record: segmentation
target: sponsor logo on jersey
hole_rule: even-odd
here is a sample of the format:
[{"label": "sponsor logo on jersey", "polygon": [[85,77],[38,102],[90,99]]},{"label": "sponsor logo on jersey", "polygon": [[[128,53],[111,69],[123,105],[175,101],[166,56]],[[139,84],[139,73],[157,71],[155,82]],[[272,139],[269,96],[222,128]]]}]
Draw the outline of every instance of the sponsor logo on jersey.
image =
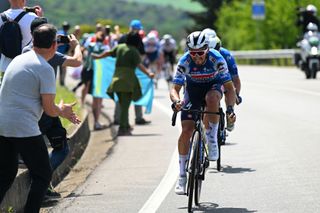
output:
[{"label": "sponsor logo on jersey", "polygon": [[217,71],[219,72],[223,72],[226,71],[226,68],[224,63],[222,62],[218,62],[217,66],[215,67],[217,67]]},{"label": "sponsor logo on jersey", "polygon": [[198,79],[207,80],[211,79],[216,75],[213,73],[206,74],[202,73],[197,73],[199,74],[191,74],[190,76],[194,79]]},{"label": "sponsor logo on jersey", "polygon": [[216,63],[216,59],[214,57],[210,56],[209,55],[209,60],[213,62],[214,63]]},{"label": "sponsor logo on jersey", "polygon": [[186,68],[184,66],[180,65],[178,65],[177,70],[177,71],[181,73],[185,73],[186,72]]}]

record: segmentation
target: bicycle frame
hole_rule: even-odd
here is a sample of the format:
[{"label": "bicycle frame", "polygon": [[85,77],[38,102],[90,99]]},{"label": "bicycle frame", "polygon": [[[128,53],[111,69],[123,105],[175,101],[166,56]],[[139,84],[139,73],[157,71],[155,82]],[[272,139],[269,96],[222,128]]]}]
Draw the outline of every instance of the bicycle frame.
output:
[{"label": "bicycle frame", "polygon": [[[200,162],[204,162],[202,160],[208,156],[208,151],[206,146],[207,142],[207,138],[206,138],[204,125],[202,121],[203,120],[201,115],[203,115],[204,114],[196,113],[196,118],[194,119],[195,123],[195,128],[194,126],[193,134],[191,138],[194,138],[194,134],[195,136],[196,132],[199,132],[199,140],[197,145],[199,146],[199,156]],[[189,154],[187,164],[188,165],[189,165],[191,150],[193,146],[194,145],[192,140],[190,141],[189,150]],[[204,180],[204,172],[201,177],[202,177],[202,180]],[[188,166],[186,167],[189,168]],[[201,170],[200,173],[202,172]],[[203,113],[205,113],[204,111]],[[188,173],[188,170],[187,171]]]},{"label": "bicycle frame", "polygon": [[[201,110],[189,109],[182,109],[182,111],[186,111],[195,113],[194,123],[195,122],[194,128],[189,147],[189,154],[186,169],[188,176],[187,192],[188,200],[188,212],[191,212],[192,208],[193,193],[194,191],[194,199],[195,205],[199,205],[200,196],[201,192],[202,182],[205,178],[205,170],[209,167],[208,152],[206,148],[206,139],[203,122],[202,122],[204,114],[213,114],[220,115],[220,111],[218,112],[210,112]],[[174,112],[172,119],[172,126],[174,126],[176,120],[177,112]]]}]

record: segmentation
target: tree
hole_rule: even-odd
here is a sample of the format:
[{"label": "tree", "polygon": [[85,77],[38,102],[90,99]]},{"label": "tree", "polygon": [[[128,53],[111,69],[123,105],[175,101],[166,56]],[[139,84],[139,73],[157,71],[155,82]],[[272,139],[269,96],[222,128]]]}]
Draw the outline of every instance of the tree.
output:
[{"label": "tree", "polygon": [[235,50],[269,49],[295,48],[298,37],[300,34],[298,29],[295,23],[297,18],[296,11],[297,6],[305,7],[309,4],[313,4],[319,8],[320,4],[318,0],[300,0],[298,6],[296,1],[265,0],[265,7],[266,15],[264,20],[253,20],[251,16],[252,12],[251,13],[252,0],[242,0],[240,1],[234,1],[230,4],[223,4],[220,10],[219,18],[216,24],[217,24],[219,30],[216,34],[221,38],[223,46],[227,47],[228,49]]},{"label": "tree", "polygon": [[192,18],[195,22],[195,26],[192,27],[187,29],[187,31],[192,32],[190,31],[201,30],[207,28],[211,28],[217,31],[217,27],[216,22],[218,18],[218,14],[219,10],[224,2],[229,3],[233,1],[231,0],[224,0],[226,1],[220,0],[191,0],[194,1],[199,2],[205,9],[205,11],[195,13],[191,12],[188,12],[188,16]]}]

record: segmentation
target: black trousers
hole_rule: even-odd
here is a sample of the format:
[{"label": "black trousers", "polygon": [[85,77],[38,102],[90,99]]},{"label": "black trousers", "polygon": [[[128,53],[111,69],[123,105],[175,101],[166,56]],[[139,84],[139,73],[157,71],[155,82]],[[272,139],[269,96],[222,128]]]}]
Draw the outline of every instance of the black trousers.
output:
[{"label": "black trousers", "polygon": [[62,150],[65,142],[67,141],[67,132],[65,128],[63,126],[59,117],[52,117],[48,115],[45,113],[43,113],[38,123],[40,130],[42,134],[47,136],[50,143],[52,147],[53,148],[57,150]]},{"label": "black trousers", "polygon": [[59,117],[53,117],[46,115],[48,114],[43,113],[42,117],[38,123],[40,130],[42,134],[47,136],[51,145],[53,149],[49,156],[52,169],[55,170],[64,160],[67,156],[69,152],[69,147],[67,141],[67,132],[66,130],[62,125],[61,121]]},{"label": "black trousers", "polygon": [[28,169],[32,180],[27,200],[24,211],[26,213],[38,213],[40,209],[42,201],[44,197],[52,177],[52,170],[49,161],[47,148],[44,141],[42,135],[38,135],[40,136],[21,138],[13,138],[0,136],[0,203],[1,203],[7,191],[11,186],[16,176],[18,169],[18,154],[20,154]]}]

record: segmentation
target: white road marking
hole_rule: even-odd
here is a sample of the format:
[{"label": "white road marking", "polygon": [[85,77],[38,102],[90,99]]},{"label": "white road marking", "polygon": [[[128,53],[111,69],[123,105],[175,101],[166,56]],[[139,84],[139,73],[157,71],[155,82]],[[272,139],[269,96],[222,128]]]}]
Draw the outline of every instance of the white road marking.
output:
[{"label": "white road marking", "polygon": [[[166,173],[157,187],[149,198],[140,210],[139,213],[152,213],[157,211],[163,201],[174,185],[177,179],[179,173],[178,160],[178,150],[176,145],[176,148],[171,158],[171,160],[168,168]],[[172,110],[166,106],[155,100],[154,101],[154,106],[155,106],[162,111],[171,118],[172,114]],[[178,128],[180,132],[181,130],[180,119],[177,119],[176,128]]]}]

